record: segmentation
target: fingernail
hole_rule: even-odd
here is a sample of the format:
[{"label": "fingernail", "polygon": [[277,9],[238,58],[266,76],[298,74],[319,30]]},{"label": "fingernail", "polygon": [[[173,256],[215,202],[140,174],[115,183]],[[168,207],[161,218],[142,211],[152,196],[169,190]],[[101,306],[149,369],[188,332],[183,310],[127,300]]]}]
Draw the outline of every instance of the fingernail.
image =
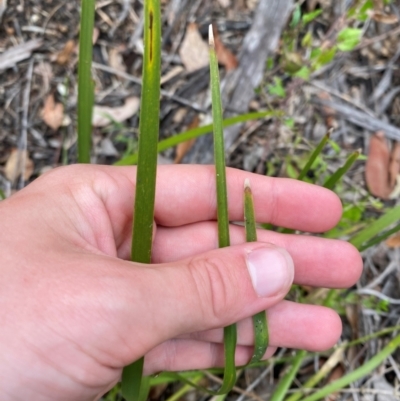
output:
[{"label": "fingernail", "polygon": [[294,268],[293,261],[290,255],[285,249],[272,246],[255,249],[247,255],[247,265],[255,291],[259,297],[269,297],[277,295],[288,290],[293,281],[294,273]]}]

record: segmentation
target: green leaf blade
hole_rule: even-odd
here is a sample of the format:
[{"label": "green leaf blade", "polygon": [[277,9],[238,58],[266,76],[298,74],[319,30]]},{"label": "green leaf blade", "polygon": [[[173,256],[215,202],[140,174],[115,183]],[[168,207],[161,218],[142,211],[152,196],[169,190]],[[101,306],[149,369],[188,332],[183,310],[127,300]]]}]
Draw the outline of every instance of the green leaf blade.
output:
[{"label": "green leaf blade", "polygon": [[[220,248],[230,246],[228,205],[225,160],[225,153],[223,131],[223,116],[220,89],[218,63],[214,45],[212,26],[211,24],[209,28],[210,52],[210,79],[212,102],[213,125],[214,139],[214,150],[216,177],[217,201],[218,235]],[[237,340],[237,333],[236,324],[232,324],[224,328],[224,340],[225,364],[223,382],[219,394],[227,393],[234,387],[236,380],[235,353]]]},{"label": "green leaf blade", "polygon": [[[262,311],[252,316],[254,335],[254,352],[250,364],[260,362],[267,350],[269,342],[269,333],[266,312]],[[246,179],[244,187],[244,216],[246,236],[246,242],[253,242],[257,241],[257,233],[253,197],[250,185],[250,181]]]},{"label": "green leaf blade", "polygon": [[[134,219],[132,233],[131,260],[142,263],[151,263],[155,196],[157,162],[157,147],[159,131],[159,112],[161,57],[161,21],[160,0],[145,0],[144,5],[144,39],[143,78],[143,88],[141,98],[140,123],[139,130],[139,144],[134,211]],[[147,395],[145,390],[147,379],[142,380],[142,376],[144,359],[142,358],[123,369],[122,392],[127,401],[142,401]]]},{"label": "green leaf blade", "polygon": [[78,108],[77,112],[78,126],[78,163],[90,163],[91,144],[92,116],[94,100],[94,83],[91,75],[92,55],[93,48],[92,41],[94,24],[95,6],[95,0],[82,0],[81,11],[79,46],[78,84]]}]

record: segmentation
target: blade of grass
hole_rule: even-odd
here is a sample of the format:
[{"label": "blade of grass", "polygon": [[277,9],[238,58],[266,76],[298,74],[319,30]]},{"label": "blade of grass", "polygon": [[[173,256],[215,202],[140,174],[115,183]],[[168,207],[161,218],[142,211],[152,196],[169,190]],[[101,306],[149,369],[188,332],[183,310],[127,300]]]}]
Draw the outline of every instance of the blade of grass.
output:
[{"label": "blade of grass", "polygon": [[377,354],[367,361],[363,363],[360,367],[354,370],[350,373],[331,383],[325,386],[321,389],[313,394],[302,399],[302,401],[317,401],[329,395],[342,389],[347,386],[353,382],[362,378],[367,375],[382,364],[384,360],[394,352],[400,345],[400,335],[391,340],[386,347],[385,347]]},{"label": "blade of grass", "polygon": [[344,350],[349,348],[355,345],[362,344],[366,343],[366,342],[376,338],[399,330],[400,326],[393,327],[382,330],[379,332],[368,335],[348,343],[344,343],[337,347],[335,351],[324,364],[319,371],[308,380],[304,384],[302,389],[294,393],[284,401],[297,401],[301,399],[305,390],[310,390],[316,386],[323,378],[327,376],[330,372],[337,364],[337,362],[341,360]]},{"label": "blade of grass", "polygon": [[[272,395],[269,401],[282,401],[285,397],[295,378],[304,360],[310,352],[303,350],[297,350],[295,356],[291,364],[291,368],[289,370],[283,378],[279,383]],[[335,290],[331,289],[328,293],[322,305],[325,306],[329,306],[332,300],[335,296],[336,292]],[[307,302],[307,298],[305,301]]]},{"label": "blade of grass", "polygon": [[[178,401],[182,399],[189,391],[193,390],[193,386],[189,384],[184,384],[181,388],[169,397],[168,397],[166,401]],[[193,383],[197,383],[205,376],[201,373],[192,379]]]},{"label": "blade of grass", "polygon": [[[250,363],[256,363],[260,361],[265,354],[269,343],[269,335],[266,312],[262,311],[253,316],[254,342],[254,352]],[[257,241],[256,221],[255,216],[253,197],[250,185],[250,182],[247,178],[244,185],[244,216],[246,236],[246,242],[253,242]]]},{"label": "blade of grass", "polygon": [[[142,263],[151,263],[151,258],[154,212],[157,159],[157,147],[159,128],[159,112],[161,55],[161,23],[160,0],[145,0],[144,5],[144,47],[143,70],[143,88],[141,98],[139,137],[139,153],[136,182],[136,189],[132,235],[131,260]],[[129,366],[124,368],[122,376],[122,392],[127,401],[137,401],[143,399],[144,393],[141,389],[141,382],[143,367],[143,357]]]},{"label": "blade of grass", "polygon": [[[172,147],[176,146],[183,142],[193,139],[212,132],[213,128],[212,123],[204,126],[195,128],[162,140],[158,144],[158,153]],[[244,114],[229,118],[223,120],[223,128],[244,122],[261,118],[269,118],[282,116],[282,113],[278,111],[264,111],[262,112],[257,112]],[[132,165],[137,163],[137,153],[125,157],[113,164],[115,165]]]},{"label": "blade of grass", "polygon": [[392,235],[396,233],[400,230],[400,224],[397,224],[396,226],[391,229],[388,230],[383,233],[378,235],[358,248],[360,252],[361,252],[373,246],[382,242]]},{"label": "blade of grass", "polygon": [[[337,366],[338,362],[343,359],[344,347],[338,347],[318,371],[318,372],[309,379],[306,382],[303,386],[304,389],[309,389],[313,388],[323,379],[330,373],[335,366]],[[300,390],[287,398],[286,397],[285,401],[297,401],[301,399],[304,391]]]},{"label": "blade of grass", "polygon": [[355,151],[349,156],[344,165],[328,178],[323,186],[328,189],[333,189],[336,184],[346,173],[351,167],[358,158],[360,155],[360,151]]},{"label": "blade of grass", "polygon": [[303,179],[309,171],[313,164],[316,159],[322,151],[329,139],[330,138],[331,130],[327,132],[318,145],[314,150],[306,164],[299,174],[298,178],[296,179],[300,180],[304,180]]},{"label": "blade of grass", "polygon": [[392,224],[400,219],[400,205],[391,209],[378,219],[355,235],[351,238],[349,240],[350,243],[359,249],[365,249],[364,244],[371,240],[375,237],[379,235],[382,231]]},{"label": "blade of grass", "polygon": [[282,401],[286,395],[297,373],[300,368],[303,361],[307,354],[307,351],[302,350],[298,350],[292,363],[290,368],[284,376],[279,382],[275,390],[268,401]]},{"label": "blade of grass", "polygon": [[82,0],[81,9],[79,48],[78,83],[78,109],[77,113],[78,125],[78,163],[90,163],[91,136],[92,124],[92,115],[94,99],[94,85],[91,74],[92,54],[92,42],[94,22],[95,4],[95,0]]},{"label": "blade of grass", "polygon": [[[223,118],[220,89],[218,63],[215,49],[212,25],[209,25],[209,33],[210,75],[211,79],[210,81],[212,101],[212,110],[214,129],[214,152],[216,175],[217,201],[218,233],[220,249],[221,248],[230,246],[228,208],[226,180],[225,157],[225,153],[222,122]],[[224,340],[225,366],[223,380],[220,390],[220,394],[227,393],[234,387],[236,380],[235,354],[237,339],[237,333],[236,324],[232,324],[224,328]]]}]

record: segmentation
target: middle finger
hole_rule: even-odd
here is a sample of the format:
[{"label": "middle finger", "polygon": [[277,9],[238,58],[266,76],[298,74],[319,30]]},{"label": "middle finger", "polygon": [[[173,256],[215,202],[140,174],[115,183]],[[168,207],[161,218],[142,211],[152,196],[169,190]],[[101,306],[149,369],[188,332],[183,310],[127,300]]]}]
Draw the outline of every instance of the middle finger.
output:
[{"label": "middle finger", "polygon": [[[303,235],[287,235],[260,229],[257,231],[258,241],[271,243],[284,248],[291,254],[295,267],[295,283],[305,285],[334,288],[341,288],[353,285],[359,278],[362,268],[362,261],[359,253],[352,245],[344,241],[327,239]],[[213,222],[201,222],[181,227],[172,228],[158,227],[153,249],[153,263],[160,263],[172,262],[206,252],[212,249],[218,248],[217,224]],[[230,225],[231,246],[245,242],[245,235],[244,228],[236,225]]]}]

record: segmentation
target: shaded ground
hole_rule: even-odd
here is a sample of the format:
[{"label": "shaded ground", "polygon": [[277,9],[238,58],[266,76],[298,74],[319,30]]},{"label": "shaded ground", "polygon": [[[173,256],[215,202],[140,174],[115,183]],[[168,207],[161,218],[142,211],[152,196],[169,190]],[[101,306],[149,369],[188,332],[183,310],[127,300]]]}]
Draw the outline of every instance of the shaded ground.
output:
[{"label": "shaded ground", "polygon": [[[311,143],[318,142],[331,127],[334,143],[326,149],[324,158],[314,169],[309,178],[321,184],[327,175],[341,165],[348,154],[357,149],[367,155],[372,134],[380,130],[395,143],[400,137],[400,77],[399,62],[400,52],[399,3],[374,1],[374,8],[365,13],[365,19],[359,18],[366,1],[298,1],[299,10],[304,13],[322,10],[321,14],[307,24],[295,21],[296,11],[292,14],[275,53],[267,60],[265,74],[248,106],[249,110],[280,110],[281,115],[248,123],[241,128],[239,137],[227,149],[228,165],[274,176],[295,176],[312,149]],[[0,188],[7,196],[49,168],[76,162],[77,43],[79,31],[79,1],[19,1],[11,0],[5,8],[0,29],[0,115],[2,123],[0,134]],[[198,0],[194,1],[172,0],[163,2],[163,90],[161,113],[161,137],[167,137],[205,123],[211,118],[208,96],[208,68],[202,66],[198,39],[205,41],[209,22],[214,22],[218,29],[223,46],[237,56],[242,51],[243,40],[253,24],[257,1],[228,1],[226,8],[223,1]],[[129,99],[140,97],[141,53],[141,2],[104,0],[97,2],[93,76],[96,84],[96,105],[121,108]],[[344,326],[343,340],[352,340],[400,324],[400,288],[399,245],[398,241],[376,246],[365,252],[365,271],[357,287],[336,296],[331,305],[342,314]],[[387,193],[376,198],[369,193],[364,180],[365,160],[359,160],[337,190],[344,201],[347,219],[329,236],[347,235],[370,218],[379,215],[383,206],[389,207],[397,203],[396,186],[394,182]],[[94,163],[112,163],[135,150],[137,139],[137,113],[121,121],[94,128]],[[397,351],[369,377],[356,382],[350,390],[336,394],[335,399],[374,400],[399,400],[400,371],[398,365],[400,355]],[[272,364],[244,372],[238,382],[238,388],[228,398],[266,399],[287,365]],[[378,339],[346,349],[324,381],[329,381],[363,364],[379,351],[394,334],[390,333]],[[350,51],[337,51],[329,60],[313,65],[316,49],[331,50],[340,40],[338,34],[346,28],[362,29],[362,37]],[[294,384],[299,386],[323,364],[331,353],[323,355],[308,354]],[[188,146],[179,149],[185,162],[202,162],[200,149],[210,152],[208,141],[202,138],[192,149]],[[292,297],[321,303],[327,294],[306,288],[294,290]],[[10,161],[14,149],[26,150],[29,157],[24,179],[19,178],[17,161]],[[378,157],[378,167],[372,170],[372,182],[388,181],[389,173],[384,161]],[[152,399],[167,399],[180,385],[154,389]],[[161,163],[172,163],[177,156],[176,149],[168,149],[160,158]],[[16,62],[7,51],[25,44],[32,45],[26,56],[18,49]],[[183,43],[191,26],[198,36],[189,43],[189,50],[183,51]],[[222,77],[235,68],[232,61],[220,67]],[[305,80],[297,74],[306,65],[310,76]],[[279,350],[278,358],[291,355],[291,351]],[[356,14],[352,16],[348,12],[356,5]],[[216,379],[208,377],[208,385],[212,385]],[[187,399],[204,396],[188,394]]]}]

